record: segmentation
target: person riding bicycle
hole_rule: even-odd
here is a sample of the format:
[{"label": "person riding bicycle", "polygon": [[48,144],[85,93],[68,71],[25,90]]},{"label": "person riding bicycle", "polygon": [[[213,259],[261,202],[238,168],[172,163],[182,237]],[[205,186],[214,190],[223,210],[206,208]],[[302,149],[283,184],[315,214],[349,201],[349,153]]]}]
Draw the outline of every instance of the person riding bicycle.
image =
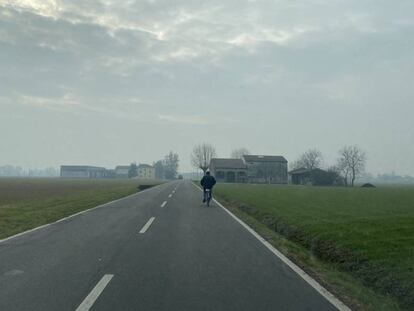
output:
[{"label": "person riding bicycle", "polygon": [[210,197],[212,197],[212,189],[216,183],[216,179],[211,175],[209,171],[207,171],[201,180],[200,183],[203,188],[203,203],[206,202],[206,190],[209,189],[210,191]]}]

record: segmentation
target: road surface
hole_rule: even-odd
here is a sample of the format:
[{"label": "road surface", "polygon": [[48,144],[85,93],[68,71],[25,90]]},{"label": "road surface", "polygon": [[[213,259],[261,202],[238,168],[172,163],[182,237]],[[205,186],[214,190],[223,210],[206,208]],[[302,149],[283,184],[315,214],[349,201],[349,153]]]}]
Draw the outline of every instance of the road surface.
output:
[{"label": "road surface", "polygon": [[10,311],[119,310],[256,310],[337,310],[334,306],[275,255],[233,218],[215,203],[209,209],[201,203],[201,193],[190,181],[178,181],[162,185],[23,235],[0,242],[0,310]]}]

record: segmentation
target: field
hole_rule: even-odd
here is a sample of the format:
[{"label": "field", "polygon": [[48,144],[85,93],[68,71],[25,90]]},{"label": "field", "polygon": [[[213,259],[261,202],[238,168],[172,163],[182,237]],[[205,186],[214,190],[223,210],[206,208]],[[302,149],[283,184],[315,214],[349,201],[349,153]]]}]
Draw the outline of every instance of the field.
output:
[{"label": "field", "polygon": [[124,180],[80,180],[50,179],[8,178],[0,178],[0,239],[59,219],[78,212],[134,193],[138,191],[138,181]]},{"label": "field", "polygon": [[[376,293],[389,297],[400,304],[394,309],[414,310],[414,187],[405,186],[397,187],[381,187],[373,189],[359,188],[337,188],[259,185],[241,185],[219,184],[215,193],[225,203],[250,216],[274,232],[303,247],[319,260],[333,266],[340,271],[348,274]],[[392,308],[384,306],[384,311]]]}]

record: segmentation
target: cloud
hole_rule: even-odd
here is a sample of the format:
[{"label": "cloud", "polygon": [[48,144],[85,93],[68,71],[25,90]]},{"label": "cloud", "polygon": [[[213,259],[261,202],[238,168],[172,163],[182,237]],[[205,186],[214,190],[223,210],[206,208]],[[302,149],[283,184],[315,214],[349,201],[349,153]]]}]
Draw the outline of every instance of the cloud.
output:
[{"label": "cloud", "polygon": [[158,115],[159,120],[164,121],[175,123],[185,124],[194,125],[205,125],[209,124],[206,119],[199,115],[189,115],[191,116],[185,115],[164,115],[160,114],[162,115]]},{"label": "cloud", "polygon": [[[105,122],[113,124],[114,130],[144,124],[160,139],[160,145],[168,145],[172,137],[186,137],[176,145],[184,150],[187,144],[197,140],[208,126],[219,148],[229,148],[229,141],[243,145],[246,139],[261,153],[273,147],[294,155],[317,137],[321,137],[321,148],[335,149],[338,141],[363,144],[374,150],[375,144],[382,146],[377,137],[386,137],[392,132],[401,137],[412,133],[413,128],[403,128],[412,112],[413,90],[410,83],[414,65],[414,25],[411,14],[414,10],[414,1],[400,1],[398,6],[391,2],[349,1],[230,0],[226,1],[152,0],[133,1],[35,0],[2,0],[0,4],[0,109],[2,113],[29,115],[34,110],[48,122],[51,116],[64,115],[70,125],[83,117],[96,127]],[[397,120],[392,128],[379,126],[365,135],[355,135],[349,125],[351,117],[354,130],[363,129],[384,119]],[[392,148],[408,155],[411,151],[404,144],[388,139]],[[180,125],[193,126],[191,131],[183,133]],[[389,151],[384,150],[384,156],[393,159]],[[333,133],[344,133],[339,140]],[[167,127],[170,140],[164,139]]]}]

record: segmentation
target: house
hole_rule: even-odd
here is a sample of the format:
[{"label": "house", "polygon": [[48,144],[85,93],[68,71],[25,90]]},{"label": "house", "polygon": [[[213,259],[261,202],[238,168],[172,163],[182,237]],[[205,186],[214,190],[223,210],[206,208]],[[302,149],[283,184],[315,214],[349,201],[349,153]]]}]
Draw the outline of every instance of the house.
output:
[{"label": "house", "polygon": [[101,167],[89,166],[84,165],[80,166],[66,165],[62,165],[60,169],[60,176],[63,178],[83,178],[87,179],[98,178],[105,178],[107,173],[105,168]]},{"label": "house", "polygon": [[129,178],[129,175],[130,165],[122,165],[120,166],[116,166],[115,171],[115,177],[118,178]]},{"label": "house", "polygon": [[298,185],[321,185],[319,186],[326,185],[331,185],[338,184],[338,177],[337,173],[333,172],[326,171],[318,168],[313,169],[299,168],[289,172],[289,179],[291,184]]},{"label": "house", "polygon": [[260,183],[283,184],[288,184],[288,171],[287,167],[288,161],[282,156],[275,156],[253,155],[244,155],[242,158],[247,167],[247,178],[250,183]]},{"label": "house", "polygon": [[215,158],[210,161],[210,170],[218,182],[233,182],[242,183],[246,182],[253,183],[262,183],[287,184],[288,180],[287,167],[287,161],[284,157],[279,156],[244,155],[241,159],[235,159]]},{"label": "house", "polygon": [[155,179],[155,169],[153,166],[146,164],[140,164],[138,167],[138,178],[141,179]]},{"label": "house", "polygon": [[210,168],[209,166],[211,172],[215,177],[218,182],[235,182],[242,183],[247,181],[247,168],[245,164],[242,159],[233,159],[217,158],[213,158],[210,163]]}]

